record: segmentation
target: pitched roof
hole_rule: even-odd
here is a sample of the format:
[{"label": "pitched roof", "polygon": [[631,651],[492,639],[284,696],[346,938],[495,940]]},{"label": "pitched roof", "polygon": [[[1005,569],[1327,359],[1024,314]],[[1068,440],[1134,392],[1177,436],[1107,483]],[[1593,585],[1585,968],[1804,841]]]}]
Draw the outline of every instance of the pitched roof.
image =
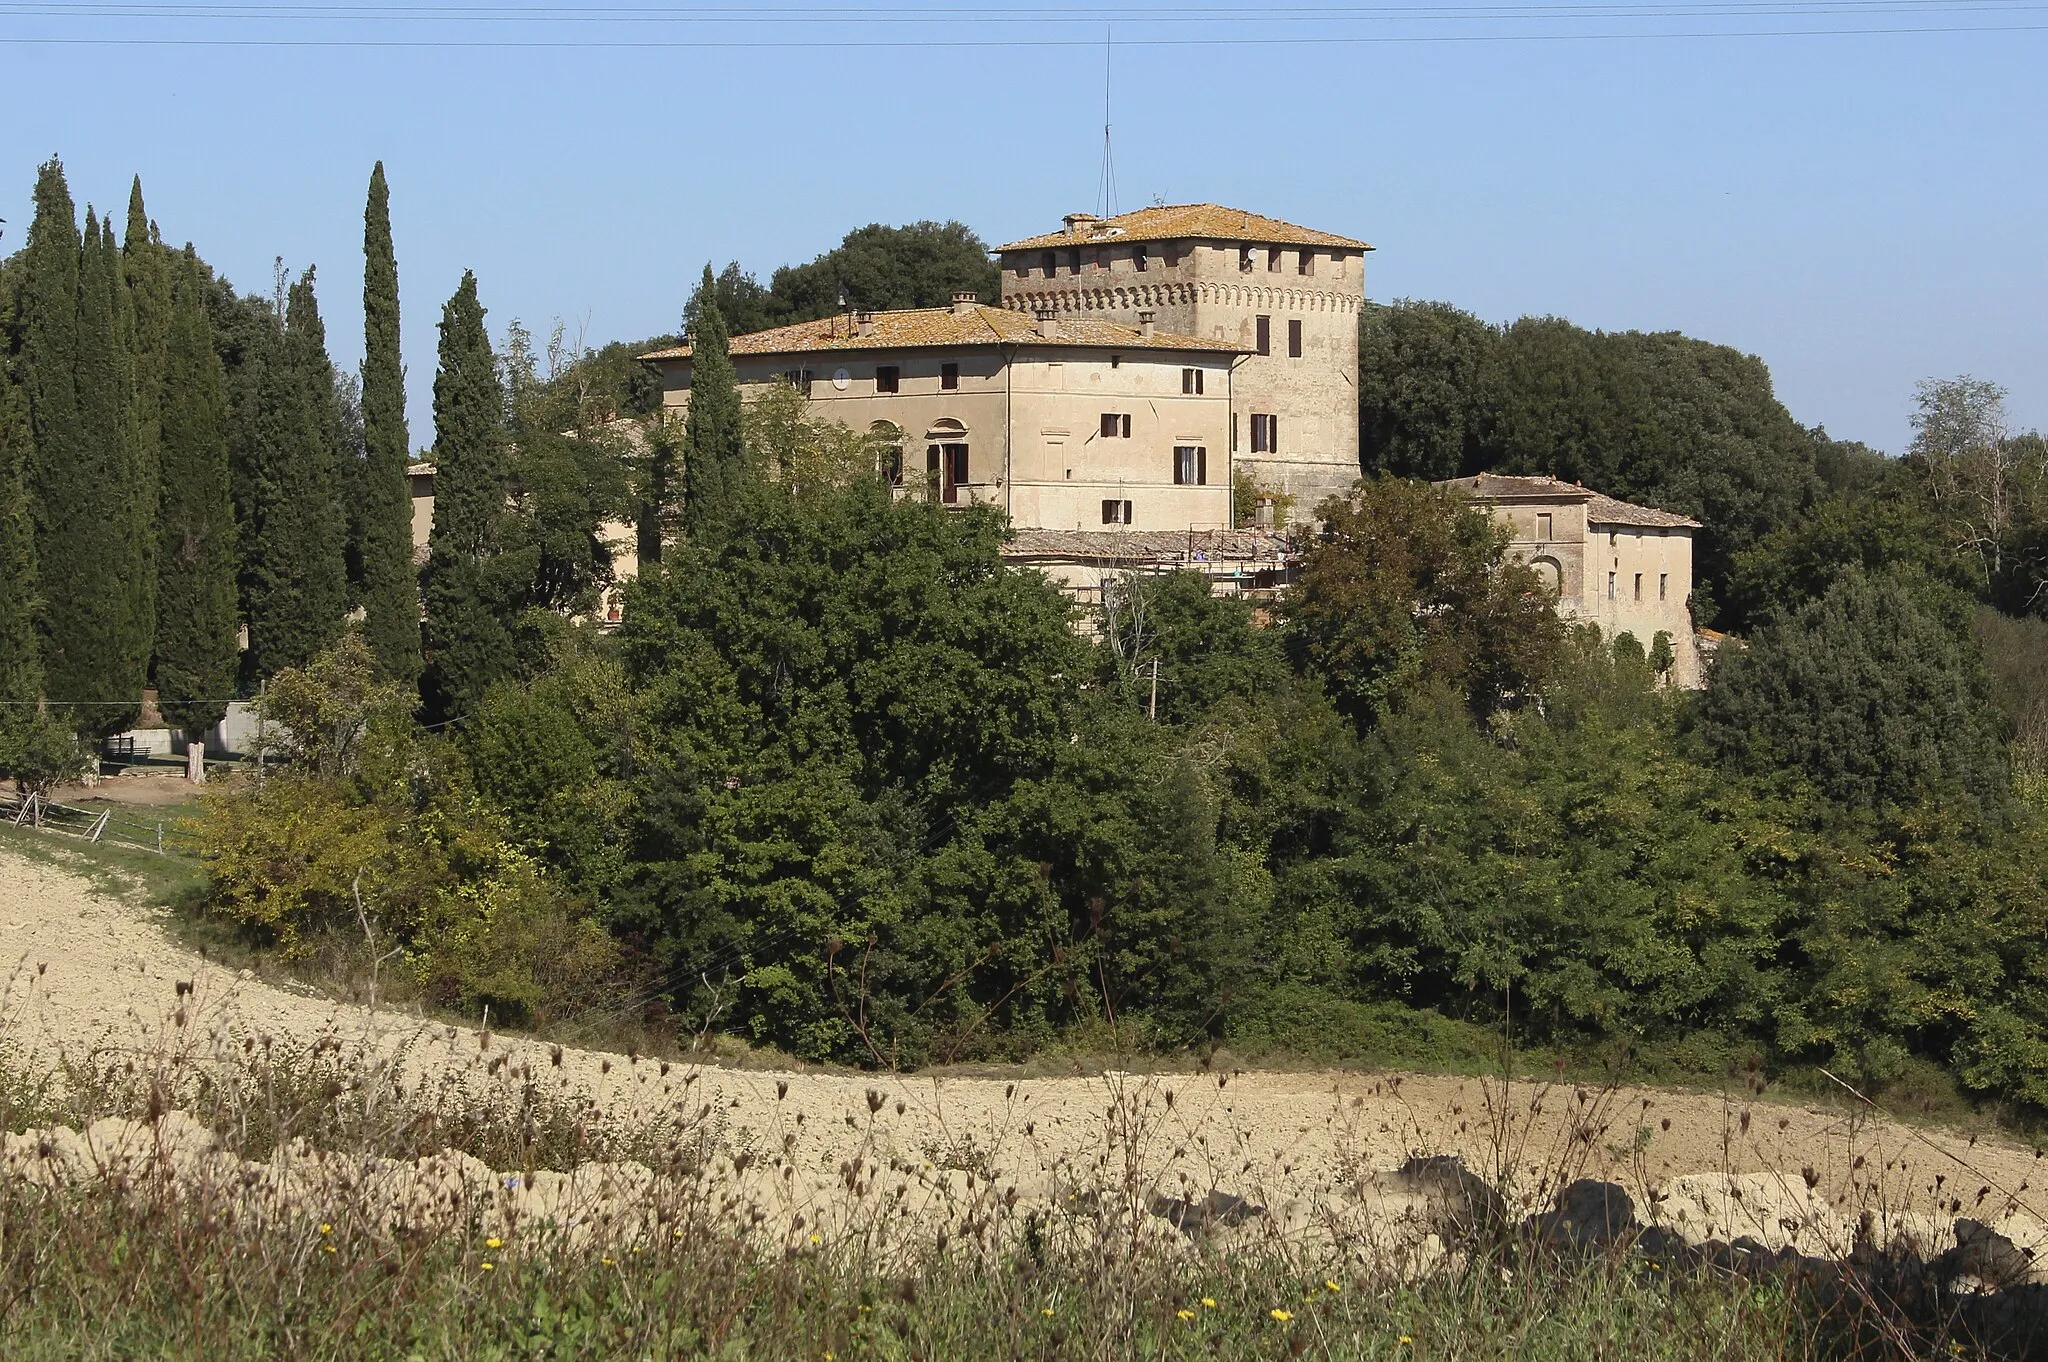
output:
[{"label": "pitched roof", "polygon": [[1626,525],[1661,528],[1700,528],[1699,522],[1681,514],[1625,502],[1574,483],[1547,476],[1520,476],[1483,473],[1474,476],[1438,482],[1437,486],[1463,491],[1478,500],[1493,502],[1546,502],[1586,504],[1588,524],[1603,525]]},{"label": "pitched roof", "polygon": [[[1240,354],[1250,350],[1234,342],[1159,331],[1147,337],[1136,327],[1101,320],[1060,317],[1054,336],[1040,336],[1033,316],[1011,309],[975,303],[956,312],[952,307],[873,312],[870,334],[863,334],[847,316],[836,316],[734,337],[729,346],[733,355],[773,355],[809,352],[979,346],[1002,344],[1128,349],[1152,349]],[[649,361],[689,359],[692,349],[685,345],[650,352],[639,357]]]},{"label": "pitched roof", "polygon": [[1272,530],[1256,529],[1166,530],[1072,530],[1041,528],[1018,528],[1002,548],[1005,558],[1041,557],[1125,561],[1280,561],[1289,551],[1288,539]]},{"label": "pitched roof", "polygon": [[1199,238],[1270,244],[1289,244],[1346,248],[1363,251],[1375,249],[1368,243],[1291,224],[1277,219],[1209,203],[1152,206],[1108,218],[1079,220],[1080,234],[1064,230],[1016,241],[994,248],[998,252],[1035,249],[1109,240],[1136,241]]}]

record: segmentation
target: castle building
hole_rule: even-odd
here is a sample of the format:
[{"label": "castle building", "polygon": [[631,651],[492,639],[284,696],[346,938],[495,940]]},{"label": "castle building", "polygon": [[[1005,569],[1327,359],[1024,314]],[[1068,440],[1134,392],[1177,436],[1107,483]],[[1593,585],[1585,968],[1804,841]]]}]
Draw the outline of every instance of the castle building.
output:
[{"label": "castle building", "polygon": [[1152,206],[1107,218],[1069,213],[1062,230],[998,246],[1003,306],[1036,317],[1133,325],[1148,315],[1163,331],[1235,345],[1246,357],[1234,370],[1230,392],[1231,456],[1261,489],[1291,498],[1291,520],[1310,520],[1323,497],[1348,490],[1360,475],[1357,412],[1358,322],[1364,299],[1364,242],[1217,205]]},{"label": "castle building", "polygon": [[[1130,326],[1095,318],[1028,317],[960,293],[950,307],[850,314],[734,337],[729,349],[743,396],[775,383],[791,384],[808,397],[812,416],[880,436],[896,450],[891,473],[908,495],[924,491],[946,505],[999,505],[1017,527],[1077,530],[1106,527],[1175,530],[1227,528],[1231,521],[1230,392],[1240,349],[1234,343],[1171,333],[1147,315]],[[643,355],[663,376],[665,406],[678,416],[687,410],[691,371],[688,345]]]},{"label": "castle building", "polygon": [[1561,616],[1598,625],[1607,639],[1628,632],[1648,651],[1660,633],[1669,636],[1674,658],[1670,683],[1688,689],[1703,685],[1700,651],[1690,610],[1693,536],[1700,523],[1680,514],[1625,502],[1554,477],[1481,474],[1436,484],[1468,495],[1510,531],[1510,551],[1531,566],[1556,595]]}]

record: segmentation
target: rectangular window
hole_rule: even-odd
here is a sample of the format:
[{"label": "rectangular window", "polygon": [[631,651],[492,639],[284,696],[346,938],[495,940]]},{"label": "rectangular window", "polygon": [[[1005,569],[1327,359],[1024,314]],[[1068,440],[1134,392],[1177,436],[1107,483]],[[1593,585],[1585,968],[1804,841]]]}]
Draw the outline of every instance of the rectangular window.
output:
[{"label": "rectangular window", "polygon": [[1536,517],[1537,527],[1537,537],[1539,541],[1549,541],[1553,539],[1553,513],[1538,513]]},{"label": "rectangular window", "polygon": [[1271,354],[1271,317],[1266,315],[1258,315],[1255,320],[1255,343],[1256,353],[1262,356]]},{"label": "rectangular window", "polygon": [[806,369],[791,369],[783,372],[780,377],[792,387],[801,392],[808,394],[810,379],[810,371]]},{"label": "rectangular window", "polygon": [[1313,276],[1315,272],[1315,252],[1303,248],[1298,254],[1297,273],[1304,276]]},{"label": "rectangular window", "polygon": [[1277,415],[1253,413],[1251,417],[1251,453],[1277,453]]},{"label": "rectangular window", "polygon": [[875,373],[876,392],[880,394],[895,394],[899,392],[900,384],[900,369],[896,366],[877,366]]},{"label": "rectangular window", "polygon": [[1643,579],[1643,574],[1635,573],[1633,579],[1633,599],[1638,602],[1642,601]]},{"label": "rectangular window", "polygon": [[1100,435],[1104,438],[1129,438],[1131,434],[1131,416],[1127,413],[1102,413],[1100,419]]},{"label": "rectangular window", "polygon": [[1046,278],[1053,278],[1057,273],[1057,256],[1055,251],[1049,249],[1043,253],[1042,260],[1043,272]]},{"label": "rectangular window", "polygon": [[1278,247],[1270,247],[1267,252],[1267,266],[1268,272],[1280,272],[1282,265],[1283,252]]},{"label": "rectangular window", "polygon": [[1177,446],[1174,450],[1174,481],[1178,485],[1206,486],[1206,448],[1198,446]]},{"label": "rectangular window", "polygon": [[1668,581],[1668,574],[1660,573],[1658,581],[1658,599],[1661,603],[1667,599]]},{"label": "rectangular window", "polygon": [[1183,395],[1201,395],[1204,391],[1204,371],[1199,368],[1183,368]]},{"label": "rectangular window", "polygon": [[1102,523],[1106,525],[1129,525],[1132,521],[1132,502],[1127,499],[1102,500]]},{"label": "rectangular window", "polygon": [[1608,585],[1607,596],[1610,601],[1617,599],[1617,573],[1611,571],[1608,575]]},{"label": "rectangular window", "polygon": [[942,363],[941,368],[941,388],[947,390],[956,390],[959,386],[959,365],[955,363]]},{"label": "rectangular window", "polygon": [[1177,246],[1170,244],[1163,248],[1163,259],[1165,267],[1170,270],[1176,268],[1179,263],[1179,250]]},{"label": "rectangular window", "polygon": [[1301,358],[1303,351],[1303,323],[1299,320],[1289,320],[1288,325],[1288,352],[1290,358]]},{"label": "rectangular window", "polygon": [[1253,272],[1253,249],[1247,246],[1240,248],[1239,263],[1240,272]]},{"label": "rectangular window", "polygon": [[1147,248],[1143,245],[1135,245],[1133,249],[1133,262],[1137,271],[1144,272],[1148,270],[1149,262]]},{"label": "rectangular window", "polygon": [[1082,253],[1079,247],[1070,248],[1068,255],[1068,262],[1069,271],[1076,274],[1080,273]]}]

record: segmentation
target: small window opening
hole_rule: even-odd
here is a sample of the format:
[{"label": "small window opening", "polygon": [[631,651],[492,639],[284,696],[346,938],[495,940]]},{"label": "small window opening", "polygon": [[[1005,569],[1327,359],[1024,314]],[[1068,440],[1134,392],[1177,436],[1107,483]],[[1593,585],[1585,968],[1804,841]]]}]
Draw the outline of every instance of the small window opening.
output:
[{"label": "small window opening", "polygon": [[1106,525],[1120,524],[1125,525],[1132,523],[1132,502],[1127,499],[1109,499],[1101,501],[1102,523]]},{"label": "small window opening", "polygon": [[1129,438],[1131,434],[1131,416],[1127,413],[1102,413],[1100,419],[1100,435],[1104,438]]},{"label": "small window opening", "polygon": [[959,388],[959,365],[955,363],[942,363],[941,368],[941,388],[947,390],[954,390]]},{"label": "small window opening", "polygon": [[1553,513],[1538,513],[1536,517],[1537,527],[1537,538],[1541,541],[1550,541],[1553,537]]},{"label": "small window opening", "polygon": [[1617,599],[1617,573],[1611,571],[1608,575],[1608,585],[1607,596],[1610,601]]},{"label": "small window opening", "polygon": [[1315,252],[1305,249],[1298,252],[1297,271],[1299,275],[1312,277],[1315,273]]},{"label": "small window opening", "polygon": [[1057,255],[1055,251],[1048,250],[1043,253],[1042,260],[1042,267],[1045,277],[1052,278],[1057,274]]},{"label": "small window opening", "polygon": [[1248,246],[1240,248],[1239,263],[1239,271],[1248,273],[1253,271],[1253,248]]},{"label": "small window opening", "polygon": [[1277,453],[1277,415],[1254,413],[1251,418],[1251,453]]},{"label": "small window opening", "polygon": [[1174,480],[1177,485],[1206,485],[1206,448],[1198,446],[1176,446],[1174,450]]},{"label": "small window opening", "polygon": [[875,373],[876,392],[882,394],[897,394],[900,388],[900,370],[898,366],[877,366]]},{"label": "small window opening", "polygon": [[1668,574],[1660,573],[1658,581],[1658,599],[1661,603],[1667,599],[1668,581]]},{"label": "small window opening", "polygon": [[1282,267],[1283,251],[1276,247],[1272,247],[1267,250],[1267,266],[1268,272],[1279,272]]},{"label": "small window opening", "polygon": [[1257,354],[1264,356],[1271,354],[1271,317],[1267,315],[1258,315],[1255,320],[1255,345]]},{"label": "small window opening", "polygon": [[1133,262],[1137,271],[1144,272],[1148,270],[1149,264],[1147,248],[1141,244],[1133,247]]},{"label": "small window opening", "polygon": [[1288,325],[1288,353],[1290,358],[1300,358],[1303,353],[1303,323],[1299,320],[1289,320]]},{"label": "small window opening", "polygon": [[1183,394],[1188,395],[1201,395],[1204,391],[1204,372],[1200,367],[1183,368]]},{"label": "small window opening", "polygon": [[1633,577],[1633,599],[1639,603],[1643,597],[1643,573],[1635,573]]}]

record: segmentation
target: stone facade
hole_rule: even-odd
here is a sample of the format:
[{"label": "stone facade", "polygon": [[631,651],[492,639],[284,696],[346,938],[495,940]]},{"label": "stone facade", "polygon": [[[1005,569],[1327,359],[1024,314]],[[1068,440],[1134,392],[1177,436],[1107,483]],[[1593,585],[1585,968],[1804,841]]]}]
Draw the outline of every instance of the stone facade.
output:
[{"label": "stone facade", "polygon": [[1347,490],[1360,474],[1357,405],[1358,320],[1364,297],[1364,243],[1212,204],[1152,207],[1109,218],[1069,214],[1063,231],[999,246],[1003,305],[1021,312],[1135,324],[1148,313],[1167,331],[1233,343],[1247,352],[1230,376],[1234,460],[1262,487],[1293,498],[1292,519],[1309,519],[1323,497]]},{"label": "stone facade", "polygon": [[1512,553],[1532,566],[1557,595],[1560,614],[1597,625],[1610,640],[1628,632],[1648,650],[1659,632],[1670,635],[1674,654],[1671,684],[1692,689],[1703,683],[1699,644],[1690,612],[1693,535],[1701,526],[1683,515],[1627,503],[1559,479],[1483,474],[1438,484],[1465,493],[1510,529]]},{"label": "stone facade", "polygon": [[[1127,529],[1177,531],[1228,529],[1232,519],[1231,368],[1242,356],[1234,344],[1169,333],[1150,321],[1128,326],[1096,320],[1033,319],[962,296],[952,307],[836,317],[733,338],[731,353],[743,397],[777,383],[793,383],[809,397],[812,416],[884,436],[901,452],[897,464],[903,495],[929,495],[949,505],[999,505],[1018,529]],[[646,355],[663,375],[665,408],[674,417],[686,414],[691,374],[688,346]]]}]

